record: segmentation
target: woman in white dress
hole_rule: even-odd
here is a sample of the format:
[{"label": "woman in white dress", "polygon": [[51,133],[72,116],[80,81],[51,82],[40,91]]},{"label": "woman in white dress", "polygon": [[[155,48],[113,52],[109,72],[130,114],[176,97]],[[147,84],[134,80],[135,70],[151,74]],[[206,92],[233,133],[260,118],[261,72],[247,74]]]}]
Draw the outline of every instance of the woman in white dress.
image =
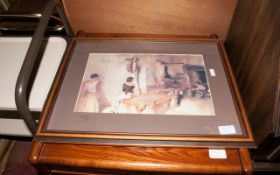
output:
[{"label": "woman in white dress", "polygon": [[83,82],[82,91],[84,93],[83,98],[84,96],[83,103],[82,112],[99,112],[99,99],[97,89],[97,87],[99,83],[99,78],[98,74],[94,74],[96,73],[90,75],[90,79]]}]

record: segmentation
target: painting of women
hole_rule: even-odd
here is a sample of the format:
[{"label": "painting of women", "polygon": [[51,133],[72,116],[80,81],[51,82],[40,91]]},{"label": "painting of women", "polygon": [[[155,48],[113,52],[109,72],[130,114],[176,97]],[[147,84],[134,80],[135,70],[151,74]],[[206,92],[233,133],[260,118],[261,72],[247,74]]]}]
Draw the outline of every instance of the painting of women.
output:
[{"label": "painting of women", "polygon": [[90,79],[87,80],[83,82],[82,86],[82,90],[83,94],[82,95],[82,101],[81,112],[99,112],[99,98],[98,94],[97,89],[99,82],[99,78],[98,74],[94,74],[96,73],[90,75]]},{"label": "painting of women", "polygon": [[182,54],[164,54],[120,53],[90,53],[83,77],[81,81],[80,88],[74,109],[74,112],[101,113],[135,114],[184,115],[211,115],[215,113],[206,74],[206,69],[204,64],[202,55]]}]

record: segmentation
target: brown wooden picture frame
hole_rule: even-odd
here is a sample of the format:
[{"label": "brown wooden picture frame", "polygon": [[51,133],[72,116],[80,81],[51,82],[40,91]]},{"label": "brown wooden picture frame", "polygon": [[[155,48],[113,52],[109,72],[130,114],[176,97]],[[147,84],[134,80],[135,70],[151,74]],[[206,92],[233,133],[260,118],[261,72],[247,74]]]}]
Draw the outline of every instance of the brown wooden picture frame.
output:
[{"label": "brown wooden picture frame", "polygon": [[[35,139],[48,142],[72,142],[70,143],[82,142],[91,144],[130,145],[155,146],[177,146],[181,147],[192,146],[205,147],[254,147],[254,143],[252,135],[245,111],[230,66],[222,41],[216,38],[205,37],[156,35],[120,35],[122,34],[110,35],[81,34],[73,39],[62,62],[42,114],[42,118],[37,131]],[[73,63],[70,61],[77,60],[88,59],[89,50],[95,51],[96,48],[91,46],[84,50],[81,43],[95,43],[97,47],[99,43],[109,43],[111,49],[109,53],[124,52],[128,52],[123,48],[131,45],[129,53],[139,53],[139,50],[133,48],[133,43],[137,43],[137,46],[148,44],[145,51],[140,53],[146,53],[148,48],[153,48],[149,44],[153,44],[155,50],[150,50],[150,53],[163,51],[163,49],[157,49],[157,44],[167,44],[164,48],[168,50],[170,44],[177,44],[176,46],[187,44],[205,44],[204,52],[210,52],[208,55],[213,55],[206,47],[207,44],[216,49],[215,53],[219,55],[219,60],[211,60],[212,58],[206,58],[206,67],[220,70],[216,73],[223,72],[224,78],[222,84],[226,84],[229,93],[227,97],[232,100],[233,107],[232,111],[236,114],[233,126],[237,126],[237,133],[233,134],[228,134],[226,130],[224,135],[216,126],[215,132],[208,134],[201,133],[197,134],[182,133],[176,134],[176,131],[170,133],[166,133],[165,127],[159,128],[160,133],[150,132],[149,128],[142,127],[140,122],[138,131],[132,129],[133,125],[131,127],[132,132],[123,132],[123,124],[114,133],[113,129],[107,133],[105,129],[110,130],[108,122],[97,122],[100,120],[100,115],[107,115],[105,114],[98,114],[99,116],[84,116],[84,124],[80,124],[81,128],[86,125],[85,121],[89,118],[97,123],[94,127],[101,128],[101,130],[92,132],[85,130],[69,129],[67,122],[74,123],[68,114],[70,110],[73,114],[73,107],[63,108],[56,117],[64,120],[59,122],[52,118],[53,111],[57,103],[73,106],[73,102],[66,100],[61,100],[62,96],[73,94],[72,99],[76,99],[78,90],[81,82],[75,81],[74,74],[71,75],[71,83],[75,84],[71,88],[76,89],[74,95],[72,92],[64,93],[61,89],[65,88],[65,82],[69,81],[69,72],[73,71]],[[216,68],[215,65],[209,66],[207,65],[212,62],[219,62],[221,68]],[[222,94],[227,91],[222,88],[217,88],[216,93]],[[219,108],[215,103],[215,93],[213,93],[215,110]],[[171,121],[165,118],[158,117],[166,123]],[[186,121],[189,117],[181,118],[177,121]],[[104,53],[104,44],[98,48]],[[228,116],[221,115],[219,119],[223,120]],[[118,49],[113,49],[115,44],[119,44]],[[84,67],[80,70],[80,75],[84,73]],[[188,132],[194,132],[195,129],[190,128]],[[209,81],[210,86],[214,86],[213,82]],[[109,122],[114,122],[116,119],[110,119]],[[228,109],[226,106],[224,115]],[[53,127],[48,127],[51,125],[57,125]],[[81,50],[77,52],[77,47]],[[173,118],[172,122],[177,122]],[[134,123],[139,123],[136,119]],[[197,124],[193,121],[192,125]],[[168,52],[172,53],[172,49]],[[222,100],[219,104],[223,104]],[[68,112],[64,112],[66,108]],[[232,125],[229,121],[228,125]],[[79,53],[82,50],[83,54]],[[61,127],[68,126],[62,129]],[[153,122],[156,123],[155,119]]]}]

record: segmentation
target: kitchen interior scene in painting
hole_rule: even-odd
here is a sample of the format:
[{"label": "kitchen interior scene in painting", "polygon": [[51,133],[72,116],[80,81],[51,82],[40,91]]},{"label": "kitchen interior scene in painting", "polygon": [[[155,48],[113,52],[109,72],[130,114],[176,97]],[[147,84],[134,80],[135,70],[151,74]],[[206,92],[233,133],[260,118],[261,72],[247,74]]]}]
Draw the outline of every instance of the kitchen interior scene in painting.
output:
[{"label": "kitchen interior scene in painting", "polygon": [[121,53],[90,53],[88,58],[86,67],[77,98],[74,112],[105,113],[136,114],[183,115],[215,115],[214,108],[209,85],[207,78],[203,57],[202,55],[186,54],[155,54]]}]

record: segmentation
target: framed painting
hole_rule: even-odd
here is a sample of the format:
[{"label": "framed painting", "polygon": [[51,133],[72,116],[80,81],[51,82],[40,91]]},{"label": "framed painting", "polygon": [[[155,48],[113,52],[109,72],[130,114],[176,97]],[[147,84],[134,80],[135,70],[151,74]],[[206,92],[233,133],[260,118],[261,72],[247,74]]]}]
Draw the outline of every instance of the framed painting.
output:
[{"label": "framed painting", "polygon": [[171,39],[136,39],[120,38],[116,39],[104,38],[77,38],[73,40],[60,68],[51,92],[45,107],[36,138],[47,141],[58,140],[65,142],[82,142],[94,144],[138,145],[151,146],[227,146],[232,147],[236,146],[253,147],[253,140],[246,116],[222,43],[217,39],[203,38],[205,39],[186,38],[177,40]]}]

